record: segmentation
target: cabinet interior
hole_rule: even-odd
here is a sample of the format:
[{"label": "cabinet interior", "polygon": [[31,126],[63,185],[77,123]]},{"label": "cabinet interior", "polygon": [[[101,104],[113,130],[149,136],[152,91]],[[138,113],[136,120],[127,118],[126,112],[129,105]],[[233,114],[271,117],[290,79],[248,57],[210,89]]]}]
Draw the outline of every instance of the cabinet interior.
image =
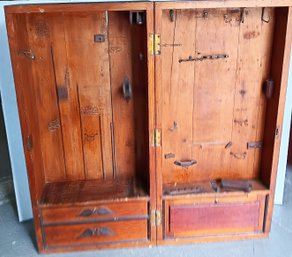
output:
[{"label": "cabinet interior", "polygon": [[[283,62],[283,50],[285,39],[285,31],[281,28],[287,21],[288,8],[252,8],[180,9],[163,9],[160,17],[161,45],[161,101],[162,165],[163,195],[170,195],[214,192],[214,181],[220,189],[222,179],[247,181],[253,190],[265,190],[270,188],[272,154],[276,128],[276,116],[279,100],[281,67],[279,63]],[[272,80],[273,94],[268,96],[267,87],[267,80]]]},{"label": "cabinet interior", "polygon": [[42,204],[59,203],[70,201],[83,201],[144,195],[149,193],[148,118],[147,51],[146,12],[112,11],[86,12],[48,13],[33,13],[17,14],[13,15],[14,29],[17,33],[18,54],[23,56],[18,65],[21,70],[22,90],[30,91],[30,101],[26,110],[28,131],[35,131],[33,142],[35,151],[30,154],[36,165],[34,173],[38,198]]}]

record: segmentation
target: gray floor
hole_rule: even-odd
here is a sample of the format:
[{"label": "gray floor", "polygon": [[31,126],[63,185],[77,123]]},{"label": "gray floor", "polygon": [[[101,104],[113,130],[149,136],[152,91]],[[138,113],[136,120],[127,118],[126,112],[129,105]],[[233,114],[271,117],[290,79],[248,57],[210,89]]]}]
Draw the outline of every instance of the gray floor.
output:
[{"label": "gray floor", "polygon": [[[185,257],[190,256],[207,257],[247,257],[251,256],[260,257],[292,257],[292,167],[290,167],[286,177],[285,198],[283,206],[275,206],[272,229],[269,239],[240,241],[232,242],[186,245],[161,247],[127,249],[109,250],[91,251],[78,253],[56,254],[51,254],[48,256],[66,256],[70,257],[75,256],[83,257],[99,256],[124,257],[133,256],[137,257],[150,256]],[[10,202],[0,206],[0,257],[14,257],[18,256],[25,257],[32,257],[38,255],[35,246],[33,227],[32,222],[18,223],[16,213],[14,202]]]},{"label": "gray floor", "polygon": [[1,102],[1,97],[0,100],[0,205],[1,205],[7,202],[14,197],[13,190],[13,186],[11,170],[10,162],[9,158],[8,147],[5,129],[4,121]]}]

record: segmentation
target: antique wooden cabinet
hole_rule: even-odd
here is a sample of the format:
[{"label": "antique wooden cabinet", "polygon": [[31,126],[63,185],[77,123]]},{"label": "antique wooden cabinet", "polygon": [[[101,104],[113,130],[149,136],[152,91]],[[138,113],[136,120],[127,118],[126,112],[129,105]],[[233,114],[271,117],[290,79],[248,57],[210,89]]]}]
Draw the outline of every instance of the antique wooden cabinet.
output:
[{"label": "antique wooden cabinet", "polygon": [[286,91],[292,32],[292,8],[289,0],[266,0],[258,1],[228,0],[224,1],[154,2],[21,5],[7,6],[5,10],[12,62],[33,207],[35,228],[39,251],[44,252],[198,242],[203,241],[267,237],[270,230],[283,114]]}]

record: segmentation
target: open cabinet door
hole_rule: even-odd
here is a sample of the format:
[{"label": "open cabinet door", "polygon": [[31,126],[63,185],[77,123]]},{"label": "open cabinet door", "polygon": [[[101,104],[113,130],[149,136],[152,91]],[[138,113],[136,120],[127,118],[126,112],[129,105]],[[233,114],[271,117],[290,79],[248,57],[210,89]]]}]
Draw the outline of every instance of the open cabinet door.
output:
[{"label": "open cabinet door", "polygon": [[[274,36],[277,27],[289,23],[288,8],[280,8],[237,5],[219,5],[215,8],[205,2],[179,3],[155,3],[155,32],[160,41],[160,51],[156,58],[156,78],[157,128],[160,132],[161,141],[157,152],[158,210],[161,210],[162,221],[158,229],[158,241],[164,244],[168,240],[173,242],[199,240],[211,240],[219,236],[232,237],[235,233],[239,237],[263,235],[265,231],[268,199],[270,186],[271,168],[267,169],[265,157],[268,150],[272,154],[277,154],[265,140],[275,140],[274,135],[265,125],[274,123],[266,111],[283,107],[277,95],[269,95],[268,88],[274,86],[280,91],[281,83],[276,81],[272,71],[273,46],[280,44]],[[285,38],[287,34],[283,32],[280,37]],[[278,56],[280,62],[284,61]],[[287,87],[284,83],[283,90]]]}]

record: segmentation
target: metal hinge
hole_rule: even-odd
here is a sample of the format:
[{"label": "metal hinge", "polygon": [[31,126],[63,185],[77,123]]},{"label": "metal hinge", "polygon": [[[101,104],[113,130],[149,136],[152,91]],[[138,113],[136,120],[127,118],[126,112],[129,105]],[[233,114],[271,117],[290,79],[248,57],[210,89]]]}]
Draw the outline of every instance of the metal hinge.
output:
[{"label": "metal hinge", "polygon": [[33,146],[32,140],[32,136],[30,135],[29,134],[26,138],[26,145],[27,151],[31,151]]},{"label": "metal hinge", "polygon": [[161,224],[161,212],[158,210],[152,210],[151,213],[151,226],[160,226]]},{"label": "metal hinge", "polygon": [[161,130],[159,129],[154,129],[153,132],[153,141],[152,145],[155,147],[157,147],[161,146]]},{"label": "metal hinge", "polygon": [[161,51],[160,44],[160,35],[158,34],[150,34],[149,39],[149,52],[153,55],[160,55]]}]

